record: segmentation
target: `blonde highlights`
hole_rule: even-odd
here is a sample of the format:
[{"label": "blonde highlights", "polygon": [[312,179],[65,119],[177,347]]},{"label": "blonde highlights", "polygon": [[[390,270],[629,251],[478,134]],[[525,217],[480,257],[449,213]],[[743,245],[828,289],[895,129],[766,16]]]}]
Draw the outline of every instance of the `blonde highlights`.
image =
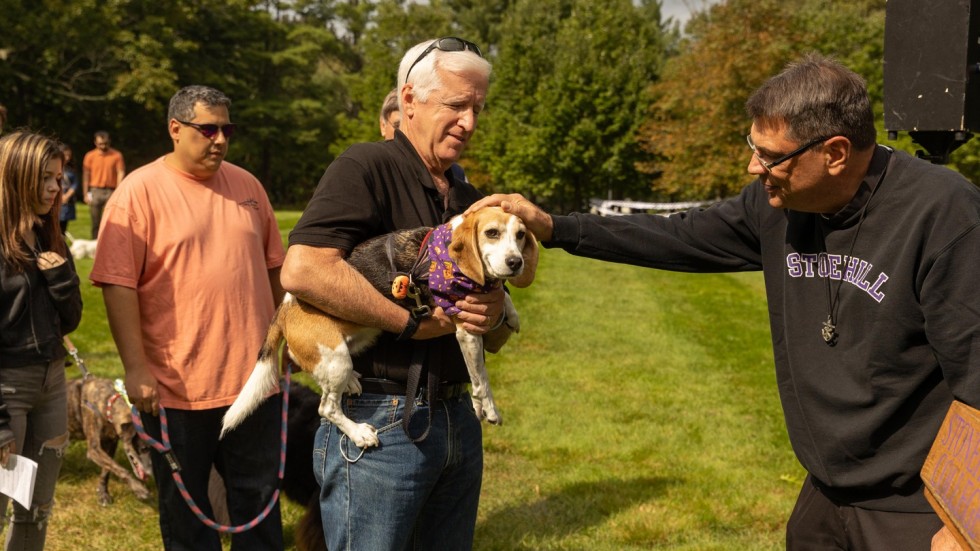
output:
[{"label": "blonde highlights", "polygon": [[34,263],[32,252],[26,245],[27,237],[38,224],[41,228],[39,232],[48,249],[66,257],[66,249],[58,220],[61,202],[59,193],[54,205],[46,215],[37,215],[34,210],[42,201],[45,169],[51,160],[64,158],[57,142],[49,138],[29,132],[20,131],[0,137],[0,259],[16,271],[21,271]]}]

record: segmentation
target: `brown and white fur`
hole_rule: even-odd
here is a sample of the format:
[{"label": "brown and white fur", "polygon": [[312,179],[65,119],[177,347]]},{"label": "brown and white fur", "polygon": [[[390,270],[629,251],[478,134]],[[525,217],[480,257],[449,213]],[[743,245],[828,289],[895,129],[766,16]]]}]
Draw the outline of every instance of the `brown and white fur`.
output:
[{"label": "brown and white fur", "polygon": [[[82,378],[70,380],[67,385],[68,419],[69,434],[72,439],[86,440],[87,446],[87,457],[101,468],[97,492],[100,505],[106,506],[113,502],[107,488],[110,473],[122,479],[139,499],[147,499],[151,495],[143,482],[152,470],[149,447],[140,440],[132,420],[130,407],[109,379],[87,376]],[[120,442],[122,445],[135,477],[118,464],[113,458]]]},{"label": "brown and white fur", "polygon": [[[351,358],[372,344],[382,331],[335,318],[287,294],[270,327],[256,367],[239,396],[224,416],[222,434],[240,424],[277,385],[279,373],[275,354],[283,338],[287,341],[289,355],[302,370],[311,374],[321,389],[320,415],[339,428],[358,446],[363,448],[378,445],[376,429],[368,424],[354,422],[343,414],[339,401],[344,393],[358,394],[362,391]],[[451,219],[452,236],[448,252],[463,274],[481,285],[495,281],[508,281],[516,287],[526,287],[532,282],[537,263],[537,243],[518,217],[504,213],[498,206],[479,210],[465,217],[461,215]],[[471,380],[471,397],[477,417],[499,425],[501,419],[493,400],[485,365],[483,336],[472,334],[463,329],[462,322],[456,319],[456,333]],[[397,299],[391,296],[391,267],[386,255],[387,234],[368,240],[354,249],[346,260],[389,299],[407,308],[415,306],[413,298]],[[393,232],[395,272],[411,272],[430,227]],[[509,295],[505,295],[504,311],[511,327],[517,327],[518,316]],[[423,281],[417,281],[421,303],[433,307],[432,295]]]}]

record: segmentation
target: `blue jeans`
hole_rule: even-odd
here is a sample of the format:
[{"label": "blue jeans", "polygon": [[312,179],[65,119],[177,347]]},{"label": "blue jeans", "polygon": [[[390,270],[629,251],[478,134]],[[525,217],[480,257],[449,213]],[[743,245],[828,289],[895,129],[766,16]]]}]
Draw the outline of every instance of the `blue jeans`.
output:
[{"label": "blue jeans", "polygon": [[[344,398],[343,410],[353,421],[371,423],[378,431],[380,446],[361,450],[334,426],[323,421],[317,433],[313,453],[314,473],[321,486],[320,505],[327,548],[336,551],[432,550],[471,550],[481,487],[483,466],[482,428],[474,413],[470,397],[464,393],[461,397],[437,401],[432,408],[432,424],[427,439],[417,443],[410,442],[402,427],[405,396],[369,394]],[[422,435],[430,406],[417,400],[411,423],[412,435]]]},{"label": "blue jeans", "polygon": [[[179,462],[182,480],[194,501],[209,519],[214,517],[208,498],[208,483],[212,463],[222,476],[226,486],[228,510],[232,525],[240,525],[250,521],[263,511],[279,484],[278,477],[281,425],[281,393],[268,399],[238,427],[219,440],[222,418],[228,407],[203,410],[166,409],[171,447]],[[164,547],[168,551],[222,550],[218,532],[209,528],[197,518],[181,495],[173,479],[169,462],[155,450],[152,454],[154,476],[159,494],[160,529]],[[232,550],[283,550],[283,543],[280,510],[278,500],[267,517],[252,529],[232,536]],[[141,418],[147,433],[154,438],[160,440],[160,418],[141,412]]]},{"label": "blue jeans", "polygon": [[[53,509],[55,487],[62,463],[63,454],[68,444],[66,387],[64,358],[49,363],[0,370],[0,390],[11,418],[10,423],[15,436],[17,453],[37,462],[38,466],[30,511],[15,501],[13,505],[12,525],[7,536],[7,549],[38,551],[44,548],[48,520]],[[7,508],[8,498],[0,493],[0,516]],[[4,525],[0,518],[0,532]]]}]

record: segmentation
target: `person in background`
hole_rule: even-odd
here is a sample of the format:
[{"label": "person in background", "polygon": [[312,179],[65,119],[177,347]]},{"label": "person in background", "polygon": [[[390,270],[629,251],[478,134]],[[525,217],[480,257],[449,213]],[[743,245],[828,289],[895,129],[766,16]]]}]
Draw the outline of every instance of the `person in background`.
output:
[{"label": "person in background", "polygon": [[[64,336],[78,327],[82,313],[82,302],[78,277],[60,231],[57,215],[60,200],[63,163],[58,144],[50,139],[30,132],[14,132],[0,138],[0,392],[0,465],[8,466],[11,454],[18,453],[38,464],[30,510],[15,501],[13,505],[12,524],[6,538],[6,551],[38,551],[44,548],[48,523],[54,504],[55,487],[68,441]],[[5,521],[8,498],[0,493],[0,531]]]},{"label": "person in background", "polygon": [[59,213],[59,221],[62,235],[66,233],[70,221],[76,219],[76,211],[75,204],[82,191],[80,183],[74,170],[72,152],[71,148],[65,144],[59,144],[64,160],[63,176],[61,180],[61,205]]},{"label": "person in background", "polygon": [[980,293],[976,293],[976,273],[980,260],[980,188],[953,171],[877,144],[874,117],[864,80],[837,62],[811,53],[762,85],[749,98],[748,172],[756,178],[736,196],[711,207],[665,217],[642,214],[611,217],[583,214],[551,217],[519,195],[495,195],[470,208],[497,205],[523,218],[532,232],[548,245],[585,257],[678,271],[709,272],[762,270],[766,285],[778,388],[792,448],[808,473],[787,526],[787,550],[902,550],[957,549],[955,540],[925,499],[919,473],[953,399],[980,408]]},{"label": "person in background", "polygon": [[83,201],[90,205],[91,223],[91,239],[98,239],[98,235],[104,207],[115,190],[125,175],[125,165],[123,155],[117,150],[110,146],[110,135],[104,131],[97,131],[94,136],[95,148],[84,155],[83,163]]},{"label": "person in background", "polygon": [[[469,378],[450,318],[438,307],[431,317],[415,317],[377,292],[344,258],[362,241],[396,230],[443,224],[482,195],[471,185],[456,178],[450,169],[474,133],[485,101],[491,68],[475,44],[452,36],[417,44],[402,57],[398,72],[401,123],[392,140],[355,144],[331,163],[292,233],[282,276],[284,288],[299,298],[339,318],[385,330],[374,346],[353,358],[364,393],[344,398],[344,411],[351,419],[390,429],[379,431],[380,446],[361,450],[332,425],[322,423],[315,440],[314,472],[321,485],[320,505],[327,548],[372,551],[415,549],[471,549],[483,472],[482,429],[465,389]],[[503,289],[484,294],[475,294],[458,303],[466,329],[483,335],[502,323]],[[409,395],[409,376],[428,387]],[[402,422],[407,415],[418,432],[404,429]]]},{"label": "person in background", "polygon": [[[124,367],[126,390],[148,433],[159,441],[163,427],[158,412],[166,408],[170,443],[187,491],[208,517],[214,518],[208,499],[208,480],[213,465],[224,481],[231,524],[242,525],[257,519],[278,488],[281,395],[276,392],[237,428],[219,440],[222,417],[241,390],[251,372],[282,293],[278,275],[285,254],[273,210],[262,184],[247,171],[224,160],[236,126],[231,122],[229,98],[214,88],[195,85],[180,89],[170,100],[166,123],[174,150],[129,175],[108,203],[91,276],[92,283],[102,288],[110,328]],[[153,469],[159,496],[160,529],[164,549],[171,551],[223,549],[218,533],[199,521],[181,495],[166,458],[154,452]],[[281,519],[278,499],[267,516],[251,529],[231,535],[233,550],[283,550]]]},{"label": "person in background", "polygon": [[401,122],[401,113],[399,109],[397,88],[393,88],[386,96],[383,101],[379,119],[379,127],[381,135],[385,140],[393,140],[395,132],[399,127]]}]

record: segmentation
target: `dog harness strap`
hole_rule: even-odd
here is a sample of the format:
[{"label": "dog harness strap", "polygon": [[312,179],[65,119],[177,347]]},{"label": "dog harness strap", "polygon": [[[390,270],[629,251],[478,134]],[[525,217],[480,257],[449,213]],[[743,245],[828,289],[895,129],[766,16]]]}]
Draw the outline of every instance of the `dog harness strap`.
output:
[{"label": "dog harness strap", "polygon": [[116,401],[121,397],[120,393],[116,392],[111,396],[107,399],[106,408],[104,413],[106,419],[110,421],[112,420],[112,409]]},{"label": "dog harness strap", "polygon": [[407,275],[410,281],[427,279],[428,275],[428,270],[422,268],[429,261],[428,247],[428,243],[433,231],[431,228],[422,240],[415,262],[408,273],[399,272],[395,263],[395,234],[391,232],[385,242],[385,249],[390,268],[389,273],[389,279],[393,281],[398,275]]},{"label": "dog harness strap", "polygon": [[413,413],[422,369],[428,346],[422,343],[415,343],[411,364],[409,368],[406,390],[405,405],[402,426],[407,437],[413,442],[420,442],[426,439],[431,428],[432,412],[440,380],[430,370],[427,379],[426,399],[428,403],[428,416],[424,432],[419,437],[413,437],[409,426]]}]

